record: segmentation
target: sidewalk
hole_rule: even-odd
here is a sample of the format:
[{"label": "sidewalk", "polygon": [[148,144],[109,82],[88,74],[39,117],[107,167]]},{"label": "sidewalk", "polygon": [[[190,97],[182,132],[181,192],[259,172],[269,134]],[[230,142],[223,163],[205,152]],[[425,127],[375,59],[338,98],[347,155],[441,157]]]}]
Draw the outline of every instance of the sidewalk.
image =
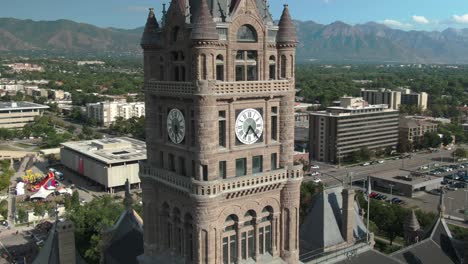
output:
[{"label": "sidewalk", "polygon": [[18,169],[15,174],[14,174],[10,180],[10,184],[8,192],[8,217],[7,217],[9,224],[12,228],[15,226],[14,212],[17,209],[13,206],[15,197],[15,190],[13,186],[15,185],[16,181],[17,178],[21,178],[24,174],[25,167],[26,167],[31,157],[27,156],[21,161],[21,163]]}]

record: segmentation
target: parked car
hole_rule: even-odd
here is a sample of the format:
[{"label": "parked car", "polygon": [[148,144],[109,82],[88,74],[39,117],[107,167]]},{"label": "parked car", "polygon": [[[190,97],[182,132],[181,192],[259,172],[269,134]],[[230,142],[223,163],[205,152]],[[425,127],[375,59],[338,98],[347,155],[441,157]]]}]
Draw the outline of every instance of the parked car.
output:
[{"label": "parked car", "polygon": [[459,189],[453,184],[451,185],[446,186],[446,189],[451,191],[455,191]]},{"label": "parked car", "polygon": [[380,164],[384,163],[384,160],[379,160],[378,163]]},{"label": "parked car", "polygon": [[370,192],[372,193],[368,196],[371,198],[375,198],[378,194],[375,192]]},{"label": "parked car", "polygon": [[321,168],[317,165],[311,165],[311,167],[309,168],[313,169],[317,169]]},{"label": "parked car", "polygon": [[315,183],[320,183],[323,181],[319,178],[314,178],[313,181]]},{"label": "parked car", "polygon": [[367,166],[372,165],[368,162],[366,162],[361,165],[363,166]]},{"label": "parked car", "polygon": [[404,202],[400,199],[396,197],[395,197],[391,199],[391,202],[394,204],[400,204]]},{"label": "parked car", "polygon": [[317,171],[313,171],[312,173],[311,171],[311,176],[317,176],[321,173]]}]

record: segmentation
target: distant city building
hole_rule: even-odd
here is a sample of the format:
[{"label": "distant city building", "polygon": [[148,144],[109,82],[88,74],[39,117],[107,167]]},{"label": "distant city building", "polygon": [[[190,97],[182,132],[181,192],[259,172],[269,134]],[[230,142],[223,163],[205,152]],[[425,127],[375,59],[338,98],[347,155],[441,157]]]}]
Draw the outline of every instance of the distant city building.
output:
[{"label": "distant city building", "polygon": [[87,104],[86,109],[88,118],[92,118],[96,120],[101,125],[107,126],[114,122],[119,116],[126,120],[135,117],[140,117],[145,115],[145,106],[144,102],[125,103],[115,102],[100,102],[98,103]]},{"label": "distant city building", "polygon": [[146,146],[145,142],[130,138],[124,137],[120,138],[114,138],[62,143],[61,153],[61,163],[71,170],[96,182],[112,193],[116,187],[123,187],[127,178],[131,184],[140,184],[140,179],[138,175],[139,171],[139,161],[146,161]]},{"label": "distant city building", "polygon": [[27,124],[33,122],[35,118],[42,115],[44,110],[50,108],[47,106],[29,102],[0,102],[0,128],[22,128]]},{"label": "distant city building", "polygon": [[98,61],[96,60],[94,61],[78,61],[77,64],[78,66],[87,65],[103,65],[106,63],[102,61]]},{"label": "distant city building", "polygon": [[4,66],[10,67],[12,72],[33,71],[37,71],[41,72],[44,70],[42,66],[37,65],[28,63],[14,63],[12,64],[7,64]]},{"label": "distant city building", "polygon": [[369,105],[366,101],[359,97],[355,98],[351,97],[342,97],[340,106],[328,107],[326,111],[314,112],[310,114],[309,136],[310,142],[310,156],[311,160],[315,160],[336,163],[349,156],[354,152],[366,147],[370,150],[374,150],[390,148],[395,148],[398,142],[399,113],[397,110],[389,109],[387,105]]},{"label": "distant city building", "polygon": [[430,132],[437,132],[438,127],[438,123],[434,119],[429,117],[415,116],[401,116],[399,123],[399,131],[400,139],[406,138],[407,140],[412,142],[419,139],[423,137],[425,133]]},{"label": "distant city building", "polygon": [[360,96],[370,104],[386,104],[392,109],[398,110],[401,105],[412,105],[420,107],[422,110],[426,110],[428,105],[428,94],[424,92],[418,93],[413,92],[409,89],[403,88],[398,89],[400,90],[392,90],[381,88],[377,90],[373,90],[361,89]]}]

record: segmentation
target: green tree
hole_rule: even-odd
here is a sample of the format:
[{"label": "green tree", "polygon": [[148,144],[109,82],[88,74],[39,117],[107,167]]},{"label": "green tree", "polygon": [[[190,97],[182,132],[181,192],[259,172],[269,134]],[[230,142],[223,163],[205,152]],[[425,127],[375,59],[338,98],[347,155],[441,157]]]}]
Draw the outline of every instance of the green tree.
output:
[{"label": "green tree", "polygon": [[22,223],[26,222],[28,219],[28,215],[26,211],[24,209],[20,208],[20,210],[19,208],[17,214],[18,220],[21,224]]},{"label": "green tree", "polygon": [[452,143],[452,135],[451,137],[450,133],[443,133],[442,140],[441,138],[443,146],[447,146]]},{"label": "green tree", "polygon": [[468,151],[463,148],[460,147],[458,148],[454,151],[452,153],[452,157],[457,158],[467,158],[468,154]]},{"label": "green tree", "polygon": [[44,217],[46,210],[44,203],[40,202],[36,202],[35,204],[34,202],[33,209],[34,215],[42,218]]}]

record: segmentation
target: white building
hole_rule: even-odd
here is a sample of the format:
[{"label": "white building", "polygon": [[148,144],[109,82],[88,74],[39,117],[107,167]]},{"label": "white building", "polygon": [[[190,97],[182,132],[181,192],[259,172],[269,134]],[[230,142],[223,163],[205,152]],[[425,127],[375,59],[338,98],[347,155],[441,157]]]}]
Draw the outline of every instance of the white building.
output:
[{"label": "white building", "polygon": [[140,117],[145,115],[145,106],[144,102],[123,103],[119,102],[98,102],[100,103],[87,104],[86,108],[88,118],[92,118],[96,120],[100,124],[107,126],[114,122],[119,116],[125,119],[129,119],[133,117]]},{"label": "white building", "polygon": [[123,137],[121,138],[111,138],[105,139],[63,143],[60,153],[62,164],[71,170],[92,180],[101,185],[107,190],[113,192],[114,187],[124,186],[127,178],[131,184],[140,184],[139,171],[139,162],[146,160],[146,143],[132,138]]}]

